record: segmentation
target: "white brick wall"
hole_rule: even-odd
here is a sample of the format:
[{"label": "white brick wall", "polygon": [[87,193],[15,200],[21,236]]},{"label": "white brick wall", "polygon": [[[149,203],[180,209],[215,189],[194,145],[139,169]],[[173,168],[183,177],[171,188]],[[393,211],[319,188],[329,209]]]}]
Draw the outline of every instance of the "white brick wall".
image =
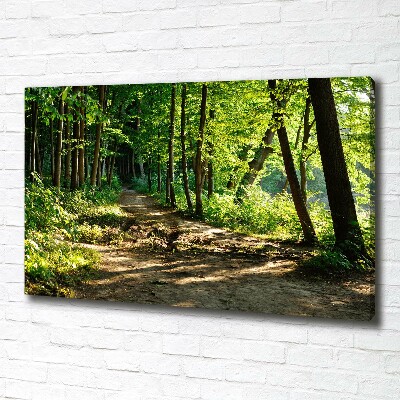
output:
[{"label": "white brick wall", "polygon": [[[399,73],[400,51],[400,2],[395,0],[48,0],[1,0],[0,5],[0,371],[0,398],[53,400],[180,399],[364,400],[400,399],[400,88]],[[377,131],[379,204],[377,315],[373,321],[364,323],[218,312],[124,304],[27,297],[23,295],[23,173],[24,87],[38,85],[162,82],[180,80],[257,79],[335,76],[370,75],[377,81],[378,112]]]}]

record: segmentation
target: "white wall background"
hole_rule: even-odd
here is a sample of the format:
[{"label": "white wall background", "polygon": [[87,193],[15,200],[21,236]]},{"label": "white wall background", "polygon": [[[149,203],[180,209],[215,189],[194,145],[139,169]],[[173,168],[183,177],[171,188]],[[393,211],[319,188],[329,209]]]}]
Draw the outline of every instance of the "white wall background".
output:
[{"label": "white wall background", "polygon": [[[400,0],[45,0],[0,0],[0,398],[54,400],[176,399],[369,400],[400,399],[400,93],[399,72],[400,50]],[[379,196],[377,315],[372,322],[359,323],[227,312],[219,312],[113,303],[28,297],[23,295],[23,184],[24,87],[38,85],[100,84],[207,80],[288,78],[371,75],[377,82],[378,127],[377,134]]]}]

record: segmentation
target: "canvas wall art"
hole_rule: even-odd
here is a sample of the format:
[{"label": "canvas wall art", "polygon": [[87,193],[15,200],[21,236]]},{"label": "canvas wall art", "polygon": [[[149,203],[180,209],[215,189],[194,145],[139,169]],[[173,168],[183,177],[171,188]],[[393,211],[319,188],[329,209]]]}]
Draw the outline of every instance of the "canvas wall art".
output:
[{"label": "canvas wall art", "polygon": [[375,220],[374,215],[375,171],[374,81],[367,77],[140,84],[27,88],[25,94],[25,294],[221,310],[230,310],[332,318],[368,320],[374,315],[375,255]]}]

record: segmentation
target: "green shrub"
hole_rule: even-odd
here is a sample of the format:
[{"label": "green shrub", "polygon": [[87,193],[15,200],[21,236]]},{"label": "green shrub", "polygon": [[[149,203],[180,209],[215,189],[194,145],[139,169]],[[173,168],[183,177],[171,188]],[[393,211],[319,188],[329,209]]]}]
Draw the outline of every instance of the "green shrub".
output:
[{"label": "green shrub", "polygon": [[58,296],[62,297],[67,296],[71,297],[73,294],[73,287],[77,284],[91,277],[99,260],[99,256],[96,252],[81,246],[73,245],[60,241],[55,240],[51,234],[43,234],[35,231],[33,235],[25,240],[25,269],[26,293],[31,294],[38,294]]}]

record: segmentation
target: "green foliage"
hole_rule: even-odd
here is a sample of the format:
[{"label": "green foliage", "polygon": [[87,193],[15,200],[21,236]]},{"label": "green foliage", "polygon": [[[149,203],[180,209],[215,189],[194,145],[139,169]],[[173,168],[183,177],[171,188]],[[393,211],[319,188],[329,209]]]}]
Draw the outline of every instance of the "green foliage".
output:
[{"label": "green foliage", "polygon": [[69,244],[55,239],[52,234],[45,234],[38,232],[30,232],[30,237],[25,240],[25,268],[26,294],[33,294],[50,295],[64,297],[73,297],[73,292],[72,287],[92,277],[95,272],[95,266],[99,259],[98,255],[95,251],[79,246]]},{"label": "green foliage", "polygon": [[25,229],[28,231],[41,231],[46,232],[55,229],[61,229],[66,227],[70,224],[72,217],[62,205],[55,188],[45,186],[36,173],[34,176],[34,183],[26,182],[25,201]]},{"label": "green foliage", "polygon": [[26,204],[25,211],[26,229],[25,252],[26,290],[28,294],[41,294],[73,297],[73,287],[93,275],[96,264],[100,259],[96,251],[72,243],[74,242],[118,244],[123,238],[124,234],[121,228],[125,218],[123,211],[114,204],[119,195],[121,186],[117,178],[110,187],[105,186],[101,189],[94,189],[88,186],[72,192],[62,190],[58,194],[54,188],[47,187],[37,175],[34,182],[26,184]]},{"label": "green foliage", "polygon": [[345,275],[356,268],[357,270],[361,269],[357,263],[354,264],[348,260],[348,259],[344,254],[339,251],[335,250],[317,250],[312,257],[305,261],[300,264],[300,268],[308,272],[312,275],[332,276]]}]

